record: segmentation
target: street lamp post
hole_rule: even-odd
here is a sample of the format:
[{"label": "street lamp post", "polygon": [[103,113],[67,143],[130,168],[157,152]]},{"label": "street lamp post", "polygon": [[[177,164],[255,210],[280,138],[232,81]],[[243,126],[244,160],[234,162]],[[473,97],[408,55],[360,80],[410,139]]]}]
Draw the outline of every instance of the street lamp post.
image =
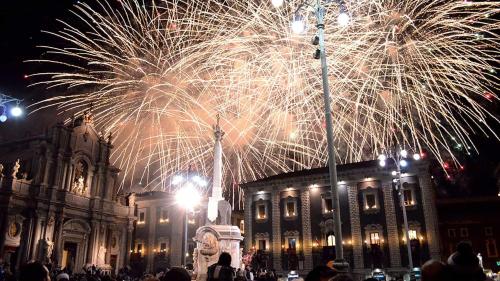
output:
[{"label": "street lamp post", "polygon": [[[19,117],[23,114],[23,110],[20,106],[21,100],[15,98],[4,94],[0,94],[0,122],[4,122],[7,121],[8,117],[7,117],[8,112],[7,108],[10,107],[10,116],[15,117]],[[9,105],[15,103],[14,107]]]},{"label": "street lamp post", "polygon": [[[295,13],[295,20],[292,24],[292,28],[294,32],[299,33],[303,32],[305,28],[305,24],[299,14],[302,8],[313,8],[316,19],[316,26],[318,30],[317,36],[313,40],[313,45],[319,45],[313,57],[321,60],[322,82],[324,104],[328,151],[328,156],[329,174],[332,198],[333,215],[335,239],[335,251],[336,257],[334,264],[337,269],[344,271],[348,270],[349,264],[345,261],[343,251],[342,234],[340,212],[339,196],[337,182],[337,176],[334,139],[330,98],[328,76],[328,67],[326,59],[324,32],[325,27],[324,23],[325,11],[325,7],[321,0],[316,0],[312,3],[307,0],[298,6]],[[350,16],[346,13],[346,9],[341,0],[336,0],[340,10],[337,20],[339,24],[344,26],[348,24]],[[280,6],[283,1],[274,0],[272,2],[275,7]],[[332,0],[326,0],[326,3],[332,2]]]},{"label": "street lamp post", "polygon": [[[392,160],[396,167],[396,171],[393,171],[392,175],[397,176],[397,180],[393,180],[396,182],[397,186],[398,195],[403,215],[403,220],[405,231],[404,230],[405,235],[407,250],[408,259],[409,265],[410,270],[413,269],[413,260],[411,247],[410,242],[409,228],[406,209],[404,194],[404,188],[402,182],[402,178],[401,167],[405,168],[408,164],[407,158],[408,154],[406,150],[401,150],[396,152],[394,156],[381,155],[378,157],[380,166],[385,167],[386,165],[386,160]],[[420,160],[420,154],[416,154],[412,155],[414,160]]]},{"label": "street lamp post", "polygon": [[189,255],[188,250],[188,227],[189,219],[188,217],[189,211],[194,211],[194,207],[201,201],[201,198],[199,188],[205,187],[208,183],[198,175],[192,175],[188,172],[186,177],[179,175],[174,176],[172,183],[175,186],[179,186],[179,187],[175,195],[175,199],[178,205],[182,207],[184,210],[183,244],[182,249],[182,265],[187,266],[187,259]]}]

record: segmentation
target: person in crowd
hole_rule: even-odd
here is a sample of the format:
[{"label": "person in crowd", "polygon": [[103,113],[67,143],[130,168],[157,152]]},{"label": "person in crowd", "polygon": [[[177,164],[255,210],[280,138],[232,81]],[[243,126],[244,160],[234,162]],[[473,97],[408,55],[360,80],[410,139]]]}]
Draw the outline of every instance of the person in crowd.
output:
[{"label": "person in crowd", "polygon": [[322,266],[317,266],[306,275],[305,281],[327,281],[334,277],[337,273],[334,269],[330,268],[331,267],[320,265]]},{"label": "person in crowd", "polygon": [[31,262],[22,266],[20,270],[19,281],[51,281],[49,273],[49,271],[42,263],[38,262]]},{"label": "person in crowd", "polygon": [[422,267],[422,281],[448,281],[449,279],[449,273],[448,266],[444,263],[440,261],[434,260],[428,260]]},{"label": "person in crowd", "polygon": [[337,274],[336,276],[330,279],[330,281],[354,281],[351,275],[347,274]]},{"label": "person in crowd", "polygon": [[178,280],[179,281],[189,281],[192,279],[191,278],[187,270],[183,268],[179,267],[174,267],[164,274],[161,280],[162,281]]},{"label": "person in crowd", "polygon": [[57,280],[55,281],[69,281],[70,279],[70,278],[69,274],[65,273],[66,272],[62,272],[58,274],[55,279]]},{"label": "person in crowd", "polygon": [[451,254],[447,261],[448,266],[450,274],[450,279],[456,281],[481,281],[488,280],[482,269],[479,263],[479,260],[473,251],[471,244],[467,242],[461,242],[457,245],[455,253]]},{"label": "person in crowd", "polygon": [[219,259],[217,263],[210,266],[208,269],[207,275],[208,277],[207,281],[233,281],[234,279],[234,272],[232,267],[231,266],[231,256],[228,252],[224,252],[220,254]]}]

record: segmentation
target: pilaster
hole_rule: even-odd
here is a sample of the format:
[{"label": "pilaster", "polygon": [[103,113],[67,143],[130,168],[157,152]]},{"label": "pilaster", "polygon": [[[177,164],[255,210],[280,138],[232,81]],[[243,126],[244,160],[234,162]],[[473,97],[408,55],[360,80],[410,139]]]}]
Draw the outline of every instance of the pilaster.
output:
[{"label": "pilaster", "polygon": [[386,221],[388,237],[387,236],[389,250],[389,254],[391,263],[391,267],[395,268],[396,266],[397,268],[401,267],[401,261],[400,242],[396,214],[396,210],[393,197],[393,187],[391,182],[383,182],[382,184],[383,192],[384,196]]},{"label": "pilaster", "polygon": [[150,216],[148,228],[148,245],[146,253],[147,253],[147,271],[152,273],[153,269],[154,257],[155,254],[154,249],[156,248],[155,246],[156,240],[155,242],[156,232],[156,224],[158,223],[157,216],[157,212],[156,207],[152,206],[149,209]]},{"label": "pilaster", "polygon": [[252,209],[252,204],[253,194],[251,194],[249,190],[247,195],[245,192],[245,196],[244,207],[245,213],[244,222],[245,250],[249,252],[252,247],[253,236],[252,229],[252,223],[253,219],[252,214],[253,214]]},{"label": "pilaster", "polygon": [[349,204],[350,219],[351,231],[352,235],[351,240],[352,240],[353,256],[353,269],[360,269],[364,268],[363,251],[363,242],[361,229],[360,220],[357,185],[353,183],[351,186],[345,187],[347,188]]},{"label": "pilaster", "polygon": [[280,194],[278,190],[273,190],[271,199],[272,201],[272,243],[271,241],[273,260],[273,266],[276,271],[281,271],[282,264],[281,255],[281,247],[282,241],[281,237],[280,212]]},{"label": "pilaster", "polygon": [[419,182],[422,194],[422,204],[424,215],[426,229],[426,233],[427,243],[429,248],[430,258],[438,260],[440,259],[439,229],[437,219],[437,212],[436,208],[435,195],[430,178],[429,172],[424,171],[422,174],[425,176],[419,177]]},{"label": "pilaster", "polygon": [[301,202],[302,224],[302,232],[303,240],[302,245],[304,256],[304,270],[312,270],[313,266],[312,247],[311,221],[310,210],[310,192],[307,188],[301,191]]}]

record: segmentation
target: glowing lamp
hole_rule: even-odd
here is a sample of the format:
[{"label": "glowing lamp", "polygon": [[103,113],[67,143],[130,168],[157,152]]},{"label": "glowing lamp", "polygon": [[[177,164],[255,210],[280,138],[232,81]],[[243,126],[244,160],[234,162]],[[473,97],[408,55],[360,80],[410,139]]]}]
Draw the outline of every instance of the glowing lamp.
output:
[{"label": "glowing lamp", "polygon": [[346,12],[342,12],[338,15],[337,20],[337,21],[339,25],[344,27],[348,25],[350,21],[350,17]]},{"label": "glowing lamp", "polygon": [[0,122],[5,122],[7,120],[7,116],[5,114],[1,114],[3,115],[0,115]]},{"label": "glowing lamp", "polygon": [[295,16],[295,18],[293,22],[292,23],[292,31],[297,34],[300,34],[304,32],[305,30],[305,23],[302,17],[300,16]]},{"label": "glowing lamp", "polygon": [[379,166],[384,167],[386,166],[386,164],[385,160],[379,160]]},{"label": "glowing lamp", "polygon": [[399,162],[401,167],[405,167],[409,164],[408,163],[406,160],[402,159],[403,160],[399,160],[401,161]]},{"label": "glowing lamp", "polygon": [[400,153],[401,156],[405,158],[408,156],[408,152],[405,150],[401,150]]},{"label": "glowing lamp", "polygon": [[413,156],[413,159],[418,161],[419,160],[421,159],[421,155],[417,153],[416,152]]},{"label": "glowing lamp", "polygon": [[200,202],[201,198],[199,193],[193,185],[188,183],[182,188],[178,190],[175,196],[175,200],[179,205],[189,209],[191,209]]},{"label": "glowing lamp", "polygon": [[272,5],[276,8],[281,7],[283,3],[283,0],[271,0]]},{"label": "glowing lamp", "polygon": [[23,111],[19,105],[17,105],[12,108],[11,108],[10,112],[12,116],[17,117],[21,116],[23,113]]}]

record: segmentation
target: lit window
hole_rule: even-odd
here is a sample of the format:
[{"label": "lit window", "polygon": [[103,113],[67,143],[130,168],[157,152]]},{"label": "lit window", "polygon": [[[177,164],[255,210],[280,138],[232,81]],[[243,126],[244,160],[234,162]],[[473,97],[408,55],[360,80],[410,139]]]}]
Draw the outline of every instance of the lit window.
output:
[{"label": "lit window", "polygon": [[457,237],[456,236],[456,230],[454,229],[448,229],[448,237],[453,238]]},{"label": "lit window", "polygon": [[160,244],[160,252],[167,252],[167,243],[163,242],[161,243]]},{"label": "lit window", "polygon": [[139,211],[139,216],[137,224],[141,225],[144,224],[145,224],[145,212],[143,211]]},{"label": "lit window", "polygon": [[376,190],[373,189],[363,192],[363,199],[364,207],[365,211],[376,210],[379,208],[378,199],[377,195]]},{"label": "lit window", "polygon": [[418,238],[417,234],[417,231],[415,230],[410,229],[408,232],[409,239],[411,240],[418,239],[417,236]]},{"label": "lit window", "polygon": [[257,205],[257,219],[262,220],[267,218],[267,209],[265,204],[263,203]]},{"label": "lit window", "polygon": [[329,197],[323,197],[322,201],[323,209],[323,214],[331,213],[333,212],[333,208],[332,201],[331,197],[327,196]]},{"label": "lit window", "polygon": [[161,210],[160,223],[168,223],[169,221],[168,210],[164,209]]},{"label": "lit window", "polygon": [[296,248],[296,238],[288,238],[288,248],[291,249],[295,250]]},{"label": "lit window", "polygon": [[413,193],[413,189],[405,189],[403,192],[404,198],[404,202],[405,206],[411,206],[415,205],[415,201]]},{"label": "lit window", "polygon": [[244,220],[240,220],[239,227],[242,235],[243,233],[244,235]]},{"label": "lit window", "polygon": [[293,202],[287,202],[286,207],[287,205],[287,215],[290,216],[295,216],[295,203]]},{"label": "lit window", "polygon": [[335,236],[333,234],[329,234],[331,235],[328,235],[327,240],[327,246],[335,246]]},{"label": "lit window", "polygon": [[370,235],[370,244],[375,245],[380,245],[380,237],[378,232],[371,232]]},{"label": "lit window", "polygon": [[139,244],[141,243],[137,244],[137,251],[141,256],[143,252],[143,244]]},{"label": "lit window", "polygon": [[260,239],[262,240],[258,240],[258,247],[259,245],[258,249],[260,250],[264,250],[264,252],[267,248],[267,245],[266,240]]},{"label": "lit window", "polygon": [[468,228],[460,228],[460,235],[463,239],[464,238],[469,236]]}]

